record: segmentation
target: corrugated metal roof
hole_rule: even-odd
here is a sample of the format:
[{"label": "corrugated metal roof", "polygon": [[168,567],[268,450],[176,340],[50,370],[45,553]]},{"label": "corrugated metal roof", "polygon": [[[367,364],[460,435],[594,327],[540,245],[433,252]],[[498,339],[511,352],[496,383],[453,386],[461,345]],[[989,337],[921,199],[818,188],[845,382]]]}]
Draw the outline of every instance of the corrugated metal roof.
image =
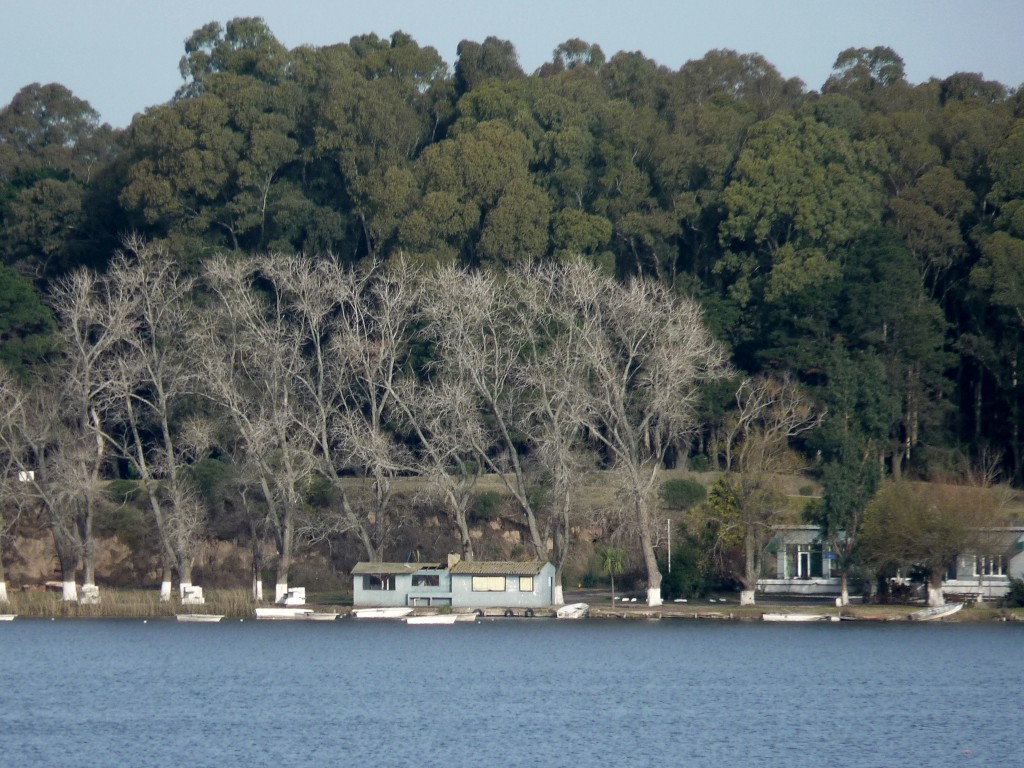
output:
[{"label": "corrugated metal roof", "polygon": [[461,561],[450,568],[450,572],[454,574],[499,575],[538,575],[546,563],[542,561],[516,562],[509,561]]},{"label": "corrugated metal roof", "polygon": [[427,563],[419,562],[405,563],[383,562],[359,562],[352,568],[351,575],[366,574],[396,574],[413,573],[425,569],[437,569],[442,567],[442,563]]}]

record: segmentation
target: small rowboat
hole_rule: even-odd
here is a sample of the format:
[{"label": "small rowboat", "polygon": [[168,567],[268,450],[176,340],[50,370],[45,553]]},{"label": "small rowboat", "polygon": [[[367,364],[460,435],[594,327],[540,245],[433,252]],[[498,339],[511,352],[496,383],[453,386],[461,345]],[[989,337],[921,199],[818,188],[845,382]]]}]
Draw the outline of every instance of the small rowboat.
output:
[{"label": "small rowboat", "polygon": [[559,607],[556,611],[556,619],[580,619],[586,617],[589,613],[589,605],[585,603],[574,603]]},{"label": "small rowboat", "polygon": [[353,614],[356,618],[363,619],[398,619],[406,617],[413,612],[413,608],[397,606],[393,607],[361,608],[353,610]]},{"label": "small rowboat", "polygon": [[427,625],[447,625],[454,624],[460,617],[456,614],[434,614],[430,615],[424,615],[408,616],[404,619],[407,624]]},{"label": "small rowboat", "polygon": [[181,622],[200,623],[213,623],[221,621],[224,617],[223,615],[205,614],[177,614],[176,617],[177,621]]},{"label": "small rowboat", "polygon": [[932,607],[913,612],[909,616],[910,621],[927,621],[940,620],[951,616],[959,611],[963,608],[964,603],[951,603],[945,605]]}]

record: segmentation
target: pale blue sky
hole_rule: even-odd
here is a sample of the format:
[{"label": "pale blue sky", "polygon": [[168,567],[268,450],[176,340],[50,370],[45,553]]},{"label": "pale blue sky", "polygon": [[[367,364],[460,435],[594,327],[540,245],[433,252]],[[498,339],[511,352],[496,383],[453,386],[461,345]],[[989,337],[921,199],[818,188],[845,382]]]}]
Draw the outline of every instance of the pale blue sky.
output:
[{"label": "pale blue sky", "polygon": [[0,52],[0,106],[6,105],[20,88],[33,82],[63,84],[94,107],[105,121],[122,128],[134,114],[170,98],[181,82],[177,67],[186,37],[208,21],[224,22],[238,16],[262,16],[276,37],[288,47],[346,42],[354,35],[372,32],[384,37],[399,29],[411,34],[420,45],[432,45],[450,66],[455,64],[457,43],[464,38],[481,42],[490,34],[513,42],[527,73],[548,61],[556,45],[574,36],[600,45],[608,57],[621,50],[638,51],[673,70],[717,47],[761,54],[786,77],[800,77],[810,89],[818,89],[829,75],[837,53],[846,48],[888,45],[904,58],[909,81],[917,83],[959,72],[977,72],[1015,88],[1024,81],[1024,0],[635,0],[631,2],[604,0],[485,0],[293,0],[284,3],[265,0],[0,0]]}]

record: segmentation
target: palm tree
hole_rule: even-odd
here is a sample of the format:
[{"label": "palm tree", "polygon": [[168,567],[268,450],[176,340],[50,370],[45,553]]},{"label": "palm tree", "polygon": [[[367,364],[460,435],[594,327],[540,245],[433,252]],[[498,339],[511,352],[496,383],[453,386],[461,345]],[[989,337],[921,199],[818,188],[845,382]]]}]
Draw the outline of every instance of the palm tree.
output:
[{"label": "palm tree", "polygon": [[599,553],[602,559],[602,571],[610,577],[611,587],[611,597],[613,604],[615,599],[614,580],[614,575],[623,573],[625,553],[621,548],[609,546],[604,546]]}]

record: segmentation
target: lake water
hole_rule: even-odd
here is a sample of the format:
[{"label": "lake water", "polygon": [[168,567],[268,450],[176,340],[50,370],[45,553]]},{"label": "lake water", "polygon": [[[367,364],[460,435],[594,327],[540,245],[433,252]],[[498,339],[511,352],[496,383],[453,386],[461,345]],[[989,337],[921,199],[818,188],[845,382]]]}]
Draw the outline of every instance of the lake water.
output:
[{"label": "lake water", "polygon": [[851,622],[786,626],[726,622],[497,620],[450,626],[422,626],[344,619],[329,623],[223,622],[219,624],[180,624],[172,621],[20,620],[0,624],[0,764],[9,768],[36,766],[545,766],[1019,766],[1024,764],[1023,664],[1024,624],[880,624]]}]

